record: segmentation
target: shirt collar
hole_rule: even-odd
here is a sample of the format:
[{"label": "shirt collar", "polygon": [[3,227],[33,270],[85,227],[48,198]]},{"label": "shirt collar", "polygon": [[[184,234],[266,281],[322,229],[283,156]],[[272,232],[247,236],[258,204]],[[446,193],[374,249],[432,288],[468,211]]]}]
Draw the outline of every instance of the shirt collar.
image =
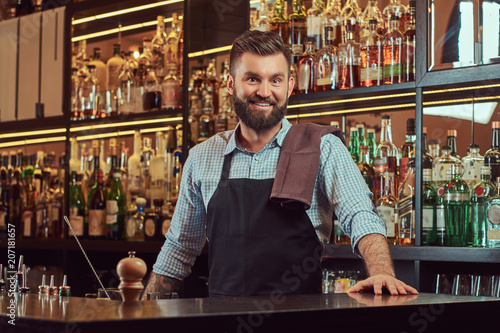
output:
[{"label": "shirt collar", "polygon": [[[282,127],[272,140],[265,146],[268,147],[278,144],[281,148],[285,137],[287,133],[291,126],[290,122],[286,118],[282,118]],[[240,125],[239,122],[229,139],[228,143],[224,152],[224,156],[231,153],[237,148],[241,146],[238,141],[236,133],[240,130]]]}]

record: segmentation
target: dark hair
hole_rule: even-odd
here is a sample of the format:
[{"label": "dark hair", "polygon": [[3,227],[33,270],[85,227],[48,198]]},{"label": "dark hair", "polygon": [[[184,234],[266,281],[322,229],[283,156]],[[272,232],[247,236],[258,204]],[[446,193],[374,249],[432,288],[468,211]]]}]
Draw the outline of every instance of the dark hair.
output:
[{"label": "dark hair", "polygon": [[230,54],[230,73],[234,78],[234,68],[243,54],[248,52],[253,54],[265,56],[279,54],[279,53],[283,54],[287,62],[288,72],[288,76],[290,76],[291,57],[291,53],[288,47],[286,47],[280,35],[274,32],[269,31],[265,32],[254,30],[248,30],[239,36],[234,40]]}]

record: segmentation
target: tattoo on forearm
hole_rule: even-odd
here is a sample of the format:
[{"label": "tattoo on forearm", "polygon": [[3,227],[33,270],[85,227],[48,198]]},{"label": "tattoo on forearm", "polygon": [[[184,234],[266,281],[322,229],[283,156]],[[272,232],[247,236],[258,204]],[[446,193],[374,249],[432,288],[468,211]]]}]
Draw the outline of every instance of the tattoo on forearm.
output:
[{"label": "tattoo on forearm", "polygon": [[153,293],[153,294],[158,292],[162,293],[173,292],[178,292],[181,285],[181,281],[176,279],[165,276],[152,272],[147,285],[143,293],[143,300],[148,293]]}]

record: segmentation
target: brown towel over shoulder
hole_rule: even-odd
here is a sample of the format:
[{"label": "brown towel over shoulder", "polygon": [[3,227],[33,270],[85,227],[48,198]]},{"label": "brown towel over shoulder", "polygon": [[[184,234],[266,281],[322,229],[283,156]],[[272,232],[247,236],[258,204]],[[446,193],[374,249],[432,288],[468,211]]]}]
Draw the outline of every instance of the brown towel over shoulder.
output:
[{"label": "brown towel over shoulder", "polygon": [[272,190],[270,200],[274,202],[281,203],[282,207],[300,210],[306,210],[310,208],[316,179],[320,163],[320,145],[322,136],[331,133],[338,136],[344,144],[346,143],[342,132],[336,127],[320,125],[312,123],[292,125],[283,141]]}]

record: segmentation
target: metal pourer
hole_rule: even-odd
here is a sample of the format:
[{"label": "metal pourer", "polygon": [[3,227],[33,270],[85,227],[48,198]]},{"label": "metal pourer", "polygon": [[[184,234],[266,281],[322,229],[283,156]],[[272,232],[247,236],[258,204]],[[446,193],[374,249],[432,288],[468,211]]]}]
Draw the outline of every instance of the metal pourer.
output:
[{"label": "metal pourer", "polygon": [[39,290],[39,294],[45,295],[48,294],[49,290],[49,286],[46,283],[46,275],[44,274],[42,275],[42,279],[41,286],[40,284],[38,288]]},{"label": "metal pourer", "polygon": [[59,296],[71,296],[71,293],[70,286],[67,285],[67,276],[66,273],[63,277],[63,281],[61,286],[59,288]]},{"label": "metal pourer", "polygon": [[19,293],[23,294],[27,294],[30,293],[30,288],[28,287],[27,278],[26,265],[23,264],[22,269],[22,285],[19,289]]},{"label": "metal pourer", "polygon": [[51,295],[58,295],[58,289],[55,285],[55,279],[54,275],[51,275],[50,282],[50,284],[48,288],[48,294]]}]

